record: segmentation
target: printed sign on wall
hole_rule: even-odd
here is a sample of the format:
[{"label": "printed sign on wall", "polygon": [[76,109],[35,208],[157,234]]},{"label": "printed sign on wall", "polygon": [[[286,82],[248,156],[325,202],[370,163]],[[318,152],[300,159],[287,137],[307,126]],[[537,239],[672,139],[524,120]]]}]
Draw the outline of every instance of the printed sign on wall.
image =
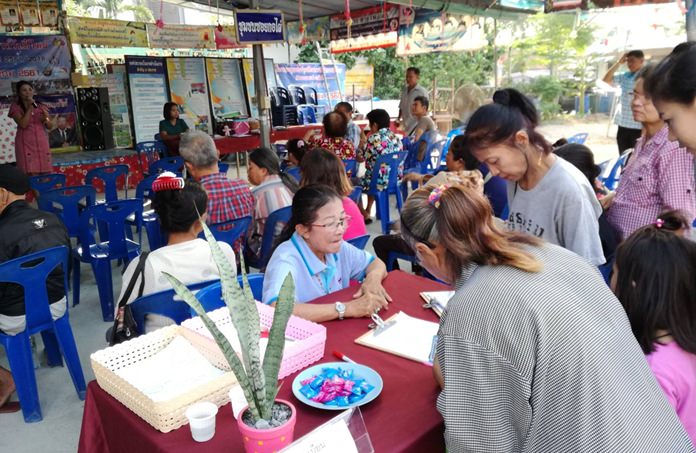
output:
[{"label": "printed sign on wall", "polygon": [[212,125],[204,58],[178,57],[180,58],[171,57],[166,60],[170,97],[171,101],[179,105],[180,118],[184,120],[190,128],[203,131],[212,134]]},{"label": "printed sign on wall", "polygon": [[83,44],[116,47],[148,47],[148,38],[145,23],[105,19],[96,19],[80,17],[68,17],[68,26],[70,38],[72,44]]},{"label": "printed sign on wall", "polygon": [[284,32],[283,15],[281,11],[271,10],[239,11],[235,9],[235,21],[237,33],[237,42],[246,44],[259,43],[284,42]]},{"label": "printed sign on wall", "polygon": [[169,101],[166,77],[166,67],[164,58],[156,57],[126,56],[126,71],[128,75],[128,79],[133,116],[135,137],[136,142],[155,140],[153,136],[159,132],[159,122],[164,119],[162,115],[164,104]]}]

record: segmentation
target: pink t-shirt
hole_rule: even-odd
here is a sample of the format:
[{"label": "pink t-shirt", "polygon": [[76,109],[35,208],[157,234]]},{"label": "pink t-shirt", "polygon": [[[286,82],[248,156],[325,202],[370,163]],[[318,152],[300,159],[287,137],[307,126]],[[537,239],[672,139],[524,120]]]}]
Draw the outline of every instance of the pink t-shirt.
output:
[{"label": "pink t-shirt", "polygon": [[352,239],[356,237],[362,236],[367,234],[364,218],[355,202],[349,198],[345,197],[343,199],[343,208],[346,215],[351,217],[351,221],[350,223],[344,232],[343,239],[346,240]]},{"label": "pink t-shirt", "polygon": [[676,412],[692,441],[696,446],[696,355],[687,352],[678,346],[676,342],[673,341],[665,345],[657,344],[654,352],[646,356],[648,362],[659,383]]}]

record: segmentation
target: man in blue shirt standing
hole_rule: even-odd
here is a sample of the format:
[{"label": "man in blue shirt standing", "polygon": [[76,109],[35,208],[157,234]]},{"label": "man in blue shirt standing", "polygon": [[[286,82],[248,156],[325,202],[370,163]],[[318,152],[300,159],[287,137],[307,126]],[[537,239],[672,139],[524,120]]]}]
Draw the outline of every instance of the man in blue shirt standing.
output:
[{"label": "man in blue shirt standing", "polygon": [[[618,125],[617,138],[617,142],[620,155],[626,150],[635,146],[636,140],[640,137],[642,128],[641,124],[634,119],[632,114],[631,103],[633,96],[633,89],[635,82],[635,76],[639,70],[643,67],[644,61],[644,53],[640,50],[633,50],[623,55],[614,65],[612,65],[608,70],[603,79],[606,83],[620,86],[621,90],[621,111],[616,117],[616,124]],[[624,63],[628,66],[628,71],[618,75],[614,75],[618,68]]]}]

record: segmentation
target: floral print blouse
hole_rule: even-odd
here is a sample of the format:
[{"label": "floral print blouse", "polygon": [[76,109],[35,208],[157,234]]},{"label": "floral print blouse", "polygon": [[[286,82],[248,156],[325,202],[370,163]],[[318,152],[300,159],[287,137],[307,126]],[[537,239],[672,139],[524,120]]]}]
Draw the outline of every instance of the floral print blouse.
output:
[{"label": "floral print blouse", "polygon": [[333,152],[341,159],[356,159],[354,144],[351,141],[345,138],[332,138],[328,137],[314,136],[308,140],[308,146],[310,149],[315,148],[323,148]]},{"label": "floral print blouse", "polygon": [[[368,191],[373,177],[378,177],[377,187],[380,191],[385,188],[389,180],[389,165],[383,165],[379,168],[375,169],[374,167],[379,156],[402,151],[403,149],[402,141],[388,128],[382,128],[367,137],[367,143],[358,160],[365,162],[366,171],[361,183],[364,191]],[[403,172],[403,161],[399,165],[399,173],[398,178],[401,179]]]}]

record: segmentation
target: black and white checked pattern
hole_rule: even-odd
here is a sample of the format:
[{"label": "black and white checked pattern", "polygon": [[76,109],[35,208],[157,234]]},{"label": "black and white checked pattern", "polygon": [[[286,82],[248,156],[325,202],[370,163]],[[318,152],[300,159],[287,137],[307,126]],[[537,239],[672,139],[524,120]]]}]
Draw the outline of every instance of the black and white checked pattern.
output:
[{"label": "black and white checked pattern", "polygon": [[446,425],[445,438],[449,452],[671,452],[693,452],[694,448],[650,370],[642,352],[634,338],[624,311],[595,268],[582,258],[558,246],[547,244],[528,248],[545,266],[541,273],[527,273],[508,266],[470,266],[462,274],[456,292],[441,320],[437,352],[445,383],[437,403]]}]

